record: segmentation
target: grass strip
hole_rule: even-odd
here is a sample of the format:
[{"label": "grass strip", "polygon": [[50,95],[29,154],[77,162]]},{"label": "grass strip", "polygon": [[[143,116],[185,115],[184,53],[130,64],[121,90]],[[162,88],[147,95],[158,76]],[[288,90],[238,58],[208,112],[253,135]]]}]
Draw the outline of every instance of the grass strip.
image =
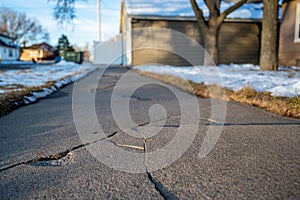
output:
[{"label": "grass strip", "polygon": [[[5,115],[12,111],[13,110],[23,105],[25,105],[24,98],[26,96],[32,96],[32,93],[35,92],[42,92],[44,88],[48,88],[49,89],[53,86],[55,86],[55,82],[54,81],[50,81],[45,84],[41,86],[33,87],[27,87],[22,85],[18,85],[18,87],[14,88],[14,90],[0,94],[0,117]],[[9,88],[9,86],[6,87]]]},{"label": "grass strip", "polygon": [[[185,91],[195,94],[200,97],[205,98],[219,98],[228,101],[234,101],[258,107],[271,112],[278,114],[282,116],[293,118],[300,118],[300,96],[294,97],[293,98],[287,97],[279,97],[271,96],[271,92],[258,92],[254,89],[249,87],[245,87],[238,91],[233,91],[226,88],[223,88],[217,85],[205,85],[202,83],[195,83],[190,80],[186,81],[176,76],[159,74],[137,70],[136,71],[140,74],[146,76],[156,79],[160,80],[167,83],[175,86]],[[217,91],[221,91],[225,92],[225,95],[217,95],[223,93]],[[214,91],[213,94],[209,91]]]}]

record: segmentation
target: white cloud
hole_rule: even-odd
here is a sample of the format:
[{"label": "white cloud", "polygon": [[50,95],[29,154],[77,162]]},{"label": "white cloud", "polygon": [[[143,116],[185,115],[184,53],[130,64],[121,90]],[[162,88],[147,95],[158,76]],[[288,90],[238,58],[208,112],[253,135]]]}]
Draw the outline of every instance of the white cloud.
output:
[{"label": "white cloud", "polygon": [[252,15],[251,11],[250,11],[246,9],[241,9],[243,10],[239,10],[235,12],[230,14],[228,17],[231,18],[251,18],[252,16]]}]

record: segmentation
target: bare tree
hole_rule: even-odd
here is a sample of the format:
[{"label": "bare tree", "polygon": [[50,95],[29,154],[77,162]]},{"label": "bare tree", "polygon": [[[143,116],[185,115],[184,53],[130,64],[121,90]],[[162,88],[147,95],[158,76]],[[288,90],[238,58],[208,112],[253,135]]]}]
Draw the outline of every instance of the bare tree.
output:
[{"label": "bare tree", "polygon": [[[199,26],[204,40],[204,44],[205,48],[212,58],[215,63],[218,64],[218,40],[219,32],[221,25],[224,20],[229,14],[237,9],[243,5],[248,0],[241,0],[236,3],[232,6],[227,9],[222,13],[220,11],[220,4],[221,0],[204,0],[205,3],[208,8],[209,12],[209,17],[207,22],[205,18],[204,19],[203,11],[198,5],[196,0],[190,0],[190,2],[194,11]],[[204,63],[207,64],[209,63]]]},{"label": "bare tree", "polygon": [[13,42],[17,43],[18,44],[30,42],[33,42],[41,40],[46,40],[46,42],[49,38],[49,34],[45,31],[44,31],[42,27],[39,23],[35,18],[29,18],[23,13],[19,13],[5,7],[1,7],[0,10],[0,33],[4,34],[12,38]]},{"label": "bare tree", "polygon": [[264,5],[263,12],[264,12],[263,17],[262,33],[261,42],[260,63],[260,69],[263,70],[277,70],[278,66],[278,33],[278,0],[263,0],[263,7]]},{"label": "bare tree", "polygon": [[47,0],[50,2],[55,2],[56,4],[54,8],[53,14],[54,18],[58,21],[58,23],[62,25],[73,21],[76,17],[76,13],[75,4],[76,1],[88,1],[86,0]]}]

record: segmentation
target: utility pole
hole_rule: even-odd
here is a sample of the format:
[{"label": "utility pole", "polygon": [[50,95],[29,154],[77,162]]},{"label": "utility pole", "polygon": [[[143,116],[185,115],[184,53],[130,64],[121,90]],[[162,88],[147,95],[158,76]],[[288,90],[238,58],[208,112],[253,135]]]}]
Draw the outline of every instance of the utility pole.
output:
[{"label": "utility pole", "polygon": [[98,9],[98,39],[100,43],[101,39],[101,0],[97,0],[98,7],[97,5]]}]

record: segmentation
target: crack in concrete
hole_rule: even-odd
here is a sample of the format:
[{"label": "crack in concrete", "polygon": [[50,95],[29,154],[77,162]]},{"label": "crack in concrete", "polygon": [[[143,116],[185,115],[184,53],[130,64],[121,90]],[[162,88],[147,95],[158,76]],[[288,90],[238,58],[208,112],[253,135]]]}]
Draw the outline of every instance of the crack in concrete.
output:
[{"label": "crack in concrete", "polygon": [[[163,120],[172,119],[172,118],[174,119],[178,119],[178,116],[180,115],[173,115],[163,118],[158,119],[153,121],[149,121],[138,124],[137,125],[136,127],[131,128],[131,130],[137,131],[140,135],[141,134],[141,135],[144,139],[146,138],[138,131],[137,130],[137,128],[140,127],[147,125],[148,125],[152,122],[153,123],[158,122]],[[177,129],[177,126],[180,127],[180,125],[164,125],[164,127],[172,126],[176,126]]]},{"label": "crack in concrete", "polygon": [[[112,88],[116,85],[114,84],[110,84],[112,85],[109,85],[101,87],[97,87],[96,89],[97,91],[102,90],[104,90]],[[93,91],[94,91],[94,90],[93,89]]]},{"label": "crack in concrete", "polygon": [[136,96],[133,95],[129,98],[135,99],[141,101],[152,101],[155,99],[151,98],[148,98]]},{"label": "crack in concrete", "polygon": [[90,142],[83,144],[78,145],[74,147],[69,148],[64,151],[46,156],[44,156],[36,158],[30,160],[24,161],[10,165],[6,167],[0,169],[0,172],[2,172],[24,164],[28,164],[40,162],[46,161],[59,160],[67,156],[69,153],[81,148],[85,147],[98,142],[101,141],[102,141],[114,136],[114,135],[118,133],[119,132],[113,132],[113,133],[103,138]]},{"label": "crack in concrete", "polygon": [[[67,149],[64,151],[50,155],[46,156],[43,156],[29,160],[20,162],[1,168],[0,167],[0,172],[2,172],[13,168],[24,164],[28,164],[33,163],[46,161],[57,160],[61,159],[65,157],[71,152],[76,150],[104,140],[108,139],[119,133],[116,131],[106,137],[90,142],[83,144]],[[116,142],[116,145],[121,146],[143,150],[145,153],[145,144],[144,147],[139,147],[130,145],[118,144]],[[146,122],[141,124],[140,124],[136,127],[143,126],[144,126],[150,123],[151,122]],[[144,139],[145,142],[146,140],[146,139],[140,132],[136,130]],[[92,133],[95,134],[96,134],[96,132]]]},{"label": "crack in concrete", "polygon": [[[112,137],[118,133],[117,131],[116,131],[111,134],[103,138],[90,142],[72,147],[61,152],[46,156],[44,156],[21,162],[10,165],[6,167],[0,169],[0,172],[2,172],[24,164],[31,164],[39,162],[48,161],[59,160],[65,157],[70,153],[76,150],[96,143],[100,141],[106,140]],[[155,187],[155,188],[163,198],[167,200],[172,199],[179,199],[175,194],[171,192],[166,188],[164,187],[162,183],[155,179],[151,172],[149,172],[149,171],[146,164],[147,156],[147,138],[142,135],[139,131],[135,130],[143,137],[143,147],[135,146],[133,145],[119,144],[111,140],[107,140],[118,146],[120,146],[137,149],[139,150],[143,150],[145,156],[144,157],[144,163],[143,163],[145,167],[147,176],[149,180]],[[145,123],[137,124],[139,125],[136,127],[142,126],[146,126],[144,125],[150,124],[150,122],[146,122]],[[159,119],[161,120],[156,120],[159,121],[164,119]],[[167,117],[170,118],[172,117]]]},{"label": "crack in concrete", "polygon": [[135,99],[139,101],[151,101],[156,100],[154,98],[150,98],[137,96],[133,95],[129,96],[125,95],[122,95],[123,98],[126,98]]},{"label": "crack in concrete", "polygon": [[201,120],[214,123],[218,123],[216,120],[208,118],[200,118],[200,120]]},{"label": "crack in concrete", "polygon": [[[179,199],[175,194],[171,192],[163,186],[163,184],[155,179],[151,172],[149,172],[146,162],[147,160],[147,139],[137,128],[142,126],[149,125],[151,122],[149,121],[147,122],[143,122],[132,128],[128,128],[130,129],[137,132],[138,134],[142,136],[143,140],[143,147],[133,146],[134,145],[119,144],[113,141],[109,140],[109,141],[118,146],[122,146],[136,149],[143,150],[144,152],[144,159],[143,163],[146,171],[147,176],[150,182],[154,185],[156,190],[164,199],[169,200]],[[176,116],[170,116],[153,121],[152,122],[157,122],[162,120],[174,118],[178,118],[179,115],[174,115]],[[173,126],[176,128],[181,127],[179,126]]]},{"label": "crack in concrete", "polygon": [[82,144],[68,149],[62,152],[53,154],[48,156],[44,156],[42,157],[36,158],[29,160],[17,163],[11,165],[0,169],[0,172],[2,172],[9,169],[16,167],[20,165],[33,163],[45,161],[57,160],[61,159],[66,156],[71,152],[75,150],[83,147],[89,144]]},{"label": "crack in concrete", "polygon": [[107,140],[117,146],[125,147],[135,149],[144,151],[145,150],[144,147],[137,146],[133,145],[121,144],[111,140]]},{"label": "crack in concrete", "polygon": [[171,192],[166,188],[164,187],[162,183],[155,179],[151,172],[150,173],[146,164],[147,156],[147,139],[145,139],[143,140],[144,144],[144,165],[146,170],[147,176],[149,180],[155,187],[155,188],[164,199],[169,200],[175,200],[179,199],[175,194]]},{"label": "crack in concrete", "polygon": [[[175,200],[179,199],[175,194],[171,192],[166,188],[164,187],[162,183],[155,179],[151,172],[149,172],[146,162],[147,160],[147,138],[142,135],[139,131],[135,130],[136,131],[143,137],[143,141],[144,157],[144,161],[143,163],[146,170],[146,173],[149,180],[155,187],[155,188],[157,191],[164,199],[169,200]],[[150,124],[150,122],[146,122],[138,125],[139,126],[144,126]],[[156,120],[159,121],[164,119],[159,119],[161,120]],[[168,118],[170,118],[169,116]]]},{"label": "crack in concrete", "polygon": [[150,182],[154,184],[155,188],[160,194],[164,199],[169,200],[175,200],[179,199],[175,194],[169,191],[163,186],[161,182],[157,181],[150,172],[147,172],[148,178],[150,181]]}]

